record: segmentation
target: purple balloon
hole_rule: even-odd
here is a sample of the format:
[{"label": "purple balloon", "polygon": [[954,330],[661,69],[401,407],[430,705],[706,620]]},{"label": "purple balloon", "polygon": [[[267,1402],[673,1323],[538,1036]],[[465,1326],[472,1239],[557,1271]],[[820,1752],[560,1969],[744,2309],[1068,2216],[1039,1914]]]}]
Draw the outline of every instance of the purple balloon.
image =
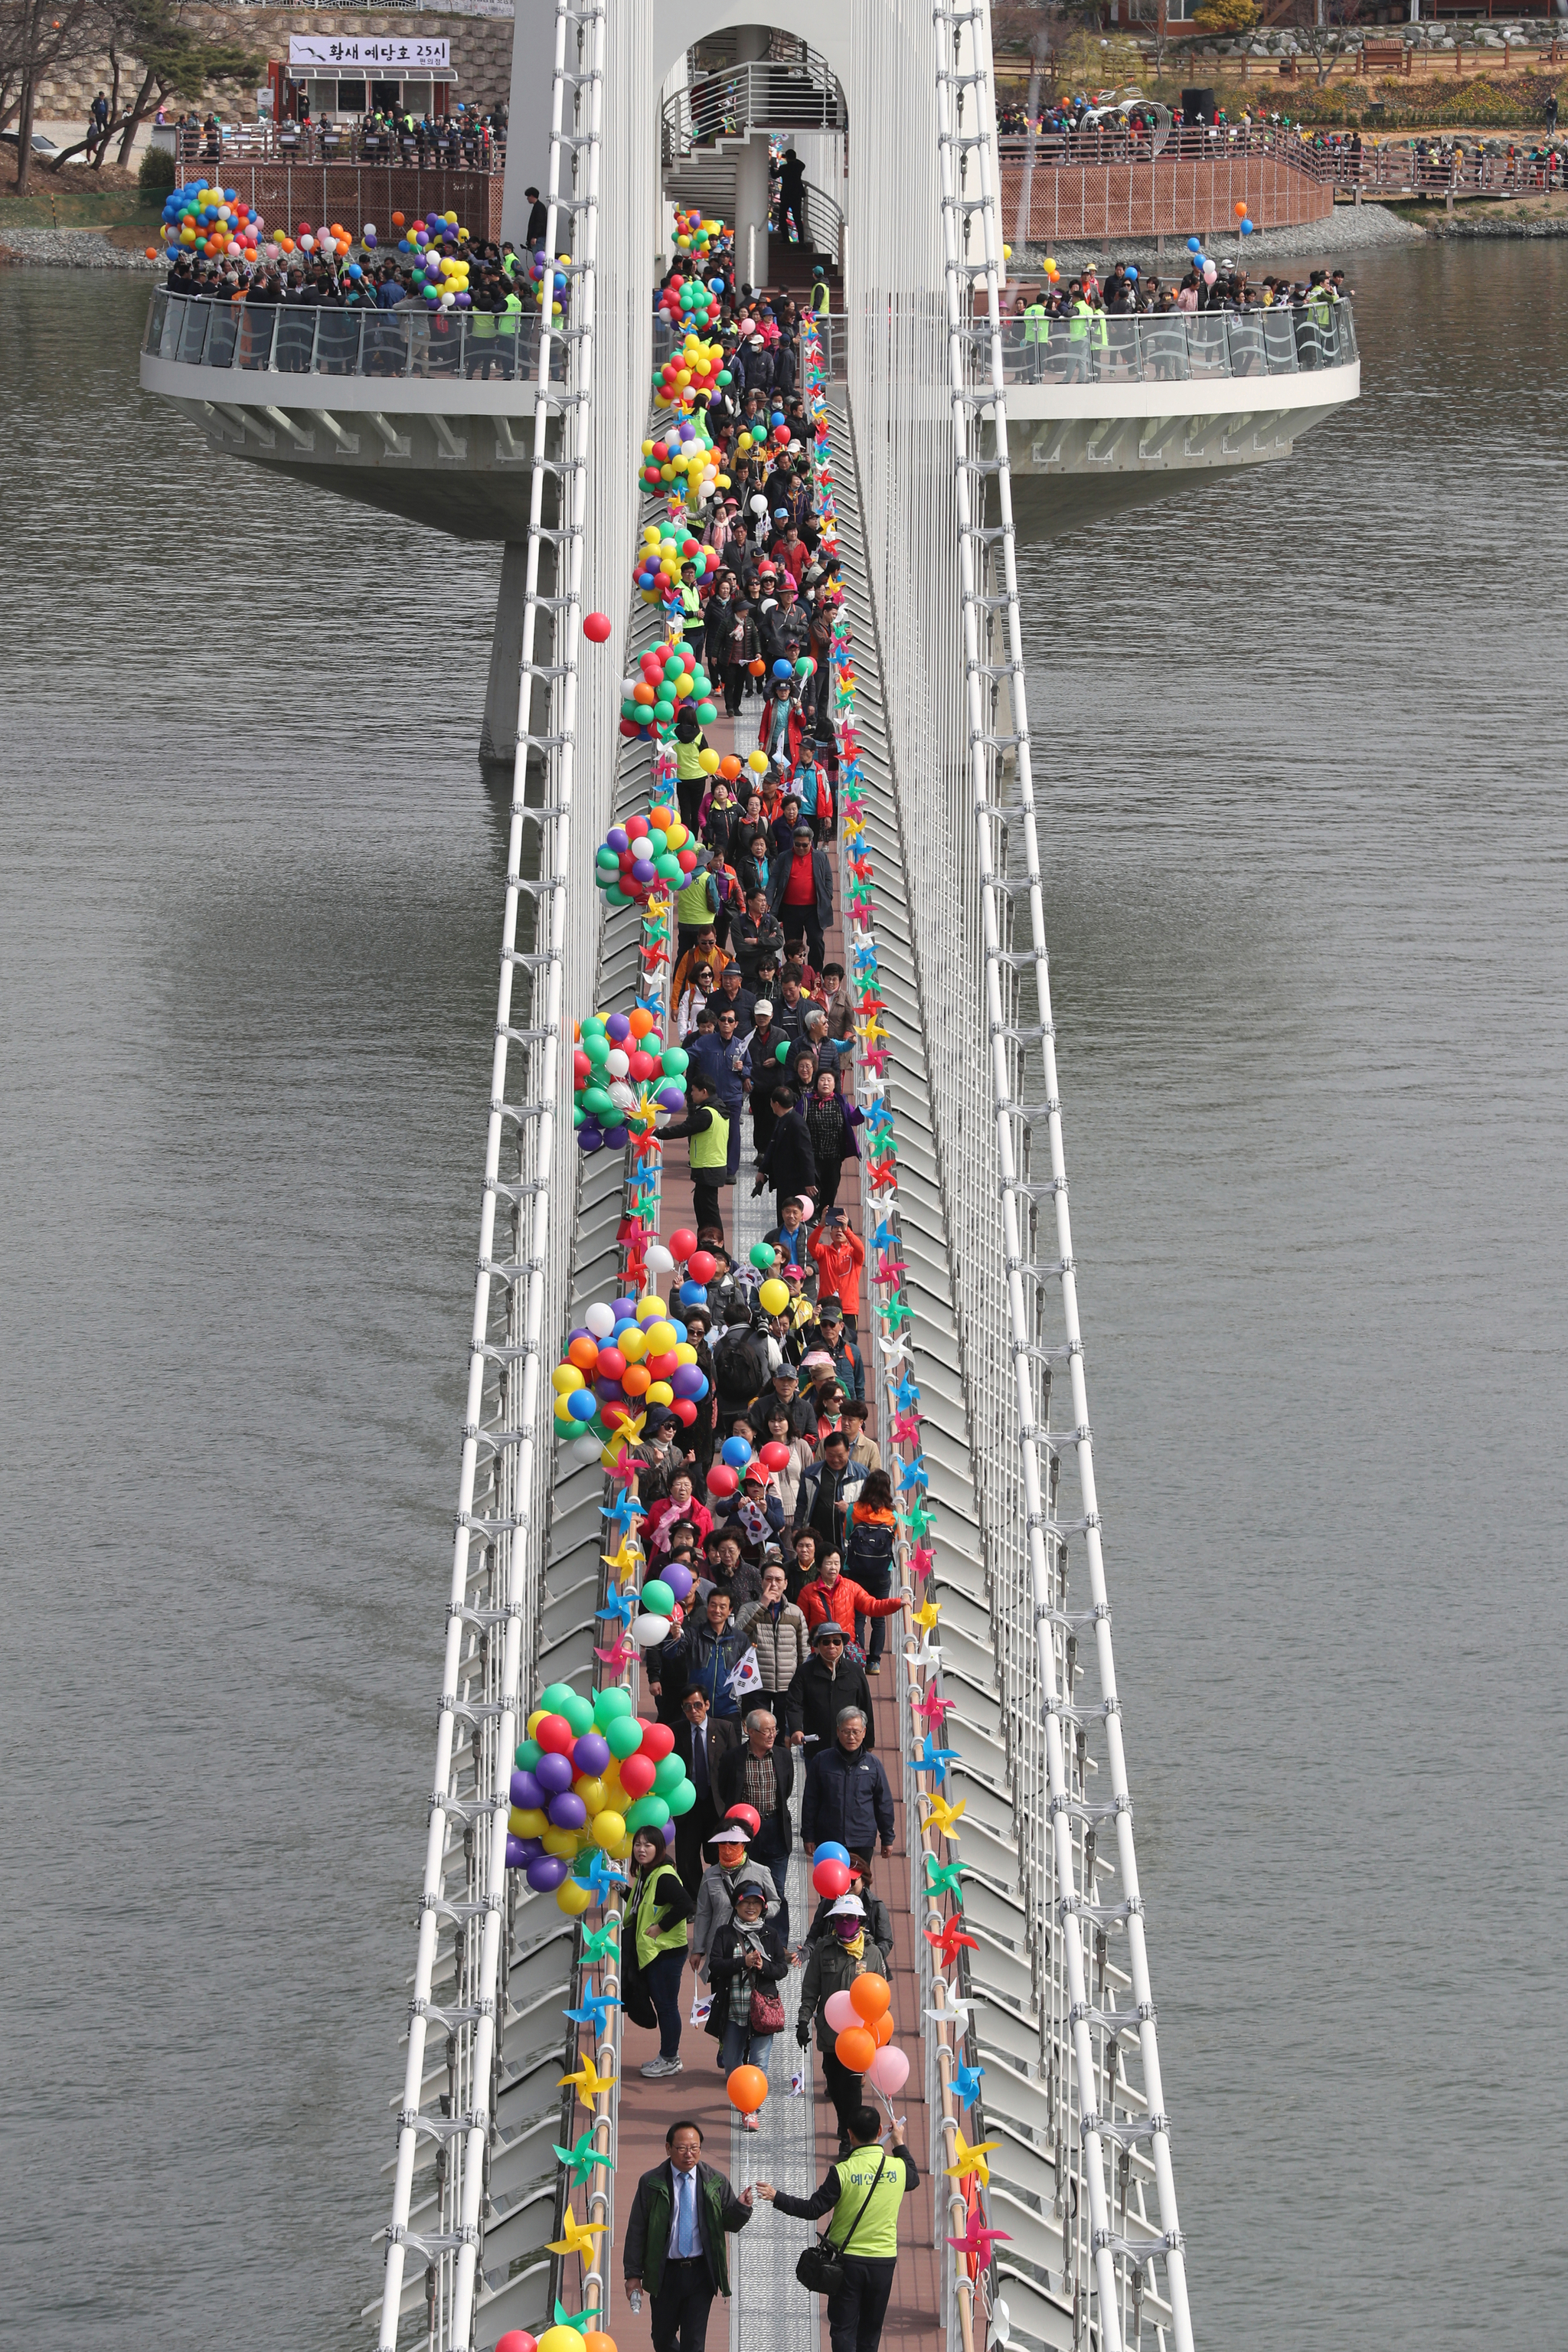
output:
[{"label": "purple balloon", "polygon": [[617,826],[610,829],[605,837],[606,845],[619,855],[627,850],[630,845],[628,835],[624,828]]},{"label": "purple balloon", "polygon": [[658,878],[656,867],[652,861],[645,859],[636,859],[630,871],[635,881],[645,887],[650,885]]},{"label": "purple balloon", "polygon": [[685,1099],[683,1092],[676,1087],[668,1086],[660,1089],[657,1098],[660,1107],[668,1112],[676,1112],[683,1108]]},{"label": "purple balloon", "polygon": [[514,1769],[510,1778],[510,1802],[515,1807],[527,1810],[542,1810],[545,1802],[545,1794],[532,1771]]},{"label": "purple balloon", "polygon": [[684,1602],[693,1588],[694,1580],[690,1572],[678,1562],[671,1562],[660,1570],[661,1579],[675,1595],[677,1601]]},{"label": "purple balloon", "polygon": [[662,1825],[662,1833],[667,1848],[672,1848],[676,1841],[677,1822],[673,1818]]},{"label": "purple balloon", "polygon": [[605,1131],[603,1139],[605,1147],[611,1150],[620,1150],[625,1148],[629,1140],[629,1131],[624,1125]]},{"label": "purple balloon", "polygon": [[526,1864],[527,1883],[537,1892],[552,1892],[561,1885],[568,1874],[568,1864],[563,1859],[550,1853],[541,1853]]},{"label": "purple balloon", "polygon": [[543,1752],[533,1769],[533,1776],[546,1801],[570,1790],[574,1776],[574,1768],[570,1758],[560,1753]]},{"label": "purple balloon", "polygon": [[525,1850],[526,1842],[509,1833],[506,1842],[505,1864],[508,1869],[523,1868],[530,1858]]},{"label": "purple balloon", "polygon": [[603,1148],[603,1134],[595,1123],[586,1122],[576,1130],[576,1140],[580,1150],[585,1154],[595,1153]]},{"label": "purple balloon", "polygon": [[605,1024],[605,1034],[616,1044],[621,1044],[631,1034],[628,1016],[616,1013],[607,1018]]},{"label": "purple balloon", "polygon": [[689,1364],[678,1368],[671,1381],[672,1391],[677,1397],[694,1401],[700,1395],[706,1384],[705,1377],[697,1366]]},{"label": "purple balloon", "polygon": [[587,1819],[586,1808],[583,1799],[574,1790],[569,1789],[551,1800],[548,1809],[549,1817],[552,1827],[564,1830],[577,1830],[584,1826]]},{"label": "purple balloon", "polygon": [[631,1297],[621,1297],[611,1302],[611,1310],[617,1323],[626,1320],[636,1321],[637,1299]]},{"label": "purple balloon", "polygon": [[610,1751],[607,1741],[596,1732],[591,1732],[576,1738],[572,1757],[578,1772],[596,1777],[607,1768],[610,1759]]},{"label": "purple balloon", "polygon": [[542,1838],[534,1837],[519,1841],[525,1863],[545,1851]]},{"label": "purple balloon", "polygon": [[595,1391],[602,1402],[625,1402],[624,1393],[619,1381],[607,1379],[595,1382]]}]

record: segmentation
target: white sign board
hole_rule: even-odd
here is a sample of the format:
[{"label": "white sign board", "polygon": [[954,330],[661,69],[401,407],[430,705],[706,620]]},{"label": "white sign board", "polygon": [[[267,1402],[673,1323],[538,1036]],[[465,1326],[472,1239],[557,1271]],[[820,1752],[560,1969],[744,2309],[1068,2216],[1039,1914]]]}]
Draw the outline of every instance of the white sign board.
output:
[{"label": "white sign board", "polygon": [[390,79],[416,78],[421,71],[450,68],[448,38],[406,38],[393,37],[289,36],[289,65],[352,75],[356,71],[382,73]]}]

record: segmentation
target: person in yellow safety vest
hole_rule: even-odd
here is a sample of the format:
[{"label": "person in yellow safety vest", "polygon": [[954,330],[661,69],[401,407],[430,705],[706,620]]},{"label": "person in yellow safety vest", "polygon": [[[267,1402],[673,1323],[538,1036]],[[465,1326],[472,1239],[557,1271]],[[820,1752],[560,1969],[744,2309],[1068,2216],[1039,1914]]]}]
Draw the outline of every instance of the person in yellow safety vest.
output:
[{"label": "person in yellow safety vest", "polygon": [[1023,310],[1026,372],[1032,381],[1039,381],[1042,373],[1046,347],[1048,343],[1050,320],[1048,310],[1041,294],[1037,292]]},{"label": "person in yellow safety vest", "polygon": [[713,1100],[710,1080],[700,1071],[693,1069],[688,1072],[687,1088],[688,1112],[682,1119],[670,1122],[661,1132],[661,1142],[679,1136],[689,1138],[689,1160],[693,1190],[693,1222],[698,1230],[711,1226],[723,1233],[719,1191],[732,1181],[728,1171],[731,1121]]},{"label": "person in yellow safety vest", "polygon": [[1310,364],[1325,365],[1330,359],[1330,340],[1332,322],[1331,305],[1323,272],[1316,271],[1311,274],[1310,289],[1307,308],[1315,333],[1316,348]]},{"label": "person in yellow safety vest", "polygon": [[810,296],[810,305],[813,314],[819,319],[827,315],[831,306],[831,290],[825,274],[819,266],[816,270]]},{"label": "person in yellow safety vest", "polygon": [[898,2221],[903,2196],[918,2186],[919,2171],[899,2129],[887,2150],[879,2147],[880,2128],[877,2110],[867,2104],[849,2119],[851,2152],[830,2166],[821,2185],[810,2198],[795,2198],[762,2180],[755,2183],[755,2196],[784,2214],[812,2221],[832,2210],[826,2240],[841,2251],[844,2284],[828,2297],[827,2313],[832,2352],[877,2352],[892,2288],[898,2249]]}]

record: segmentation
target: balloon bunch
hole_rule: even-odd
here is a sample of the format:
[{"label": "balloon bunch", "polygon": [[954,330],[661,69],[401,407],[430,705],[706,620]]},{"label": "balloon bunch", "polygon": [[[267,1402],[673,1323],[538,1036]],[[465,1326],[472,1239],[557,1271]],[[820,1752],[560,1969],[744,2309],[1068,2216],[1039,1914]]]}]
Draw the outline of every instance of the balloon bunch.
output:
[{"label": "balloon bunch", "polygon": [[448,239],[458,242],[467,240],[467,231],[459,228],[457,213],[438,214],[434,211],[426,216],[415,215],[411,226],[402,213],[394,213],[391,225],[405,233],[400,237],[398,250],[406,253],[424,253],[431,244],[438,245]]},{"label": "balloon bunch", "polygon": [[[851,1987],[830,1995],[825,2008],[826,2021],[836,2035],[835,2056],[848,2071],[862,2075],[869,2087],[889,2099],[902,2091],[910,2074],[910,2061],[903,2052],[892,2046],[896,2029],[891,2008],[891,1989],[885,1979],[869,1971],[856,1978]],[[818,1895],[835,1901],[847,1891],[851,1877],[850,1856],[847,1848],[831,1840],[816,1846],[811,1884]]]},{"label": "balloon bunch", "polygon": [[562,305],[559,298],[566,289],[571,264],[571,255],[562,254],[550,265],[542,252],[533,256],[529,270],[529,277],[535,286],[537,305],[542,310],[547,300],[551,300],[552,320],[562,317]]},{"label": "balloon bunch", "polygon": [[[655,1293],[635,1298],[628,1295],[588,1307],[581,1325],[569,1333],[563,1358],[551,1377],[555,1397],[554,1433],[564,1441],[590,1441],[594,1451],[607,1450],[623,1433],[633,1439],[640,1433],[643,1415],[651,1405],[668,1407],[687,1428],[696,1421],[696,1405],[708,1392],[709,1382],[698,1366],[696,1347],[688,1340],[686,1327]],[[590,1458],[586,1444],[579,1458]]]},{"label": "balloon bunch", "polygon": [[559,2322],[546,2329],[536,2338],[525,2329],[510,2329],[497,2340],[494,2352],[618,2352],[615,2339],[605,2332],[587,2327],[580,2327],[574,2322]]},{"label": "balloon bunch", "polygon": [[[202,257],[216,257],[230,251],[254,258],[266,226],[258,210],[239,201],[235,190],[193,183],[172,192],[163,205],[161,233],[164,247],[193,252]],[[291,251],[290,240],[280,240]],[[156,258],[155,247],[147,251]]]},{"label": "balloon bunch", "polygon": [[703,341],[694,331],[688,331],[679,352],[673,352],[654,371],[653,386],[656,405],[689,410],[700,395],[705,399],[717,387],[727,387],[732,380],[719,341]]},{"label": "balloon bunch", "polygon": [[1213,286],[1217,276],[1217,267],[1214,260],[1204,254],[1201,242],[1196,236],[1186,239],[1186,248],[1199,270],[1206,285]]},{"label": "balloon bunch", "polygon": [[1247,204],[1238,200],[1234,206],[1234,214],[1238,225],[1239,232],[1242,236],[1248,236],[1256,232],[1256,224],[1251,220]]},{"label": "balloon bunch", "polygon": [[[682,887],[702,861],[687,828],[673,810],[663,806],[653,808],[646,819],[611,827],[595,856],[595,881],[612,908],[644,903],[650,898]],[[637,705],[657,710],[658,705]]]},{"label": "balloon bunch", "polygon": [[[622,1685],[606,1685],[590,1700],[566,1683],[554,1683],[542,1691],[513,1757],[505,1866],[522,1871],[534,1892],[554,1892],[559,1908],[572,1916],[587,1910],[605,1883],[601,1855],[613,1862],[628,1858],[635,1832],[646,1826],[660,1830],[694,1807],[698,1795],[681,1759],[673,1754],[675,1734],[669,1727],[637,1717],[629,1692]],[[654,1579],[644,1590],[645,1612],[654,1616],[662,1641],[677,1598],[668,1582]]]},{"label": "balloon bunch", "polygon": [[666,427],[662,436],[647,438],[641,445],[640,478],[647,495],[667,494],[674,514],[682,501],[691,509],[710,499],[716,490],[729,488],[731,478],[721,471],[719,456],[708,436],[704,418],[695,422],[683,413]]},{"label": "balloon bunch", "polygon": [[633,1136],[651,1135],[658,1113],[677,1113],[684,1105],[687,1055],[679,1045],[664,1046],[653,1012],[639,1006],[627,1014],[592,1015],[578,1025],[574,1055],[574,1119],[578,1147],[586,1155],[604,1149],[623,1150]]},{"label": "balloon bunch", "polygon": [[[707,727],[718,715],[711,697],[711,682],[691,648],[677,641],[655,646],[640,657],[637,674],[622,680],[621,735],[650,734],[657,729],[672,728],[684,700],[700,725]],[[692,851],[692,866],[682,869],[687,876],[695,868],[696,856]],[[645,601],[653,602],[658,591],[645,592]],[[684,826],[679,826],[684,844],[688,838]]]}]

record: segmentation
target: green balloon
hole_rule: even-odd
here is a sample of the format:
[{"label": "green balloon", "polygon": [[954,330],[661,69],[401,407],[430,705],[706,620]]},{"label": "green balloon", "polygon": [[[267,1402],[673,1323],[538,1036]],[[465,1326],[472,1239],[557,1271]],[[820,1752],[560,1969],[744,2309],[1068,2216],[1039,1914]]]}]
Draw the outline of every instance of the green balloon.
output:
[{"label": "green balloon", "polygon": [[592,1086],[584,1089],[580,1098],[580,1107],[583,1112],[602,1122],[615,1112],[616,1107],[610,1095],[601,1087]]},{"label": "green balloon", "polygon": [[[531,1770],[539,1760],[542,1751],[537,1741],[531,1738],[526,1738],[517,1745],[514,1754],[514,1765],[518,1769]],[[574,1423],[574,1428],[581,1425]]]},{"label": "green balloon", "polygon": [[600,1690],[595,1698],[595,1725],[603,1732],[607,1731],[608,1727],[621,1717],[632,1717],[634,1710],[630,1694],[624,1686],[611,1685]]},{"label": "green balloon", "polygon": [[608,1038],[601,1032],[589,1032],[584,1024],[580,1042],[582,1049],[589,1061],[598,1066],[605,1062],[612,1049]]},{"label": "green balloon", "polygon": [[732,382],[732,374],[729,369],[720,371],[717,379],[718,383],[723,387],[728,387]]},{"label": "green balloon", "polygon": [[584,1039],[595,1035],[602,1036],[605,1034],[605,1019],[594,1013],[583,1019],[579,1025]]},{"label": "green balloon", "polygon": [[717,715],[716,706],[710,700],[705,699],[697,706],[696,715],[700,722],[705,726],[715,721]]},{"label": "green balloon", "polygon": [[559,1709],[571,1725],[575,1738],[582,1738],[594,1729],[594,1702],[586,1696],[574,1692],[568,1700]]},{"label": "green balloon", "polygon": [[611,873],[616,873],[620,870],[618,854],[606,845],[603,845],[596,854],[595,863],[597,866]]},{"label": "green balloon", "polygon": [[586,1120],[586,1115],[581,1106],[574,1103],[574,1129],[581,1127]]},{"label": "green balloon", "polygon": [[678,856],[670,852],[655,859],[656,873],[661,879],[678,885],[683,882],[685,877]]},{"label": "green balloon", "polygon": [[684,1763],[678,1756],[671,1754],[661,1760],[656,1769],[654,1793],[668,1800],[675,1790],[683,1783],[687,1776]]},{"label": "green balloon", "polygon": [[672,1613],[675,1603],[675,1596],[672,1589],[656,1577],[646,1583],[640,1596],[644,1611],[660,1616],[668,1616]]},{"label": "green balloon", "polygon": [[658,725],[667,725],[672,722],[675,717],[675,707],[672,701],[666,700],[661,698],[653,707],[653,718]]},{"label": "green balloon", "polygon": [[678,1046],[667,1049],[661,1056],[661,1067],[665,1074],[672,1076],[685,1074],[689,1065],[689,1057],[684,1049]]},{"label": "green balloon", "polygon": [[612,886],[605,893],[605,901],[607,905],[618,908],[632,905],[636,902],[617,887]]},{"label": "green balloon", "polygon": [[749,1253],[749,1262],[759,1269],[772,1267],[775,1255],[773,1246],[763,1241],[752,1245]]},{"label": "green balloon", "polygon": [[694,1783],[689,1779],[685,1779],[668,1792],[668,1808],[670,1817],[678,1818],[691,1811],[697,1801],[697,1793]]},{"label": "green balloon", "polygon": [[614,1756],[622,1761],[640,1749],[644,1728],[632,1715],[626,1715],[616,1717],[605,1730],[605,1736]]},{"label": "green balloon", "polygon": [[671,1817],[671,1807],[662,1796],[649,1793],[636,1801],[626,1811],[624,1817],[627,1829],[632,1832],[645,1826],[661,1829]]},{"label": "green balloon", "polygon": [[672,656],[663,666],[663,677],[672,683],[678,681],[684,672],[685,663],[678,656]]},{"label": "green balloon", "polygon": [[540,1707],[551,1713],[564,1713],[566,1705],[575,1695],[574,1686],[567,1681],[562,1680],[552,1683],[542,1691],[538,1703]]},{"label": "green balloon", "polygon": [[789,1051],[789,1042],[786,1038],[780,1041],[775,1050],[775,1060],[782,1065],[787,1058]]}]

